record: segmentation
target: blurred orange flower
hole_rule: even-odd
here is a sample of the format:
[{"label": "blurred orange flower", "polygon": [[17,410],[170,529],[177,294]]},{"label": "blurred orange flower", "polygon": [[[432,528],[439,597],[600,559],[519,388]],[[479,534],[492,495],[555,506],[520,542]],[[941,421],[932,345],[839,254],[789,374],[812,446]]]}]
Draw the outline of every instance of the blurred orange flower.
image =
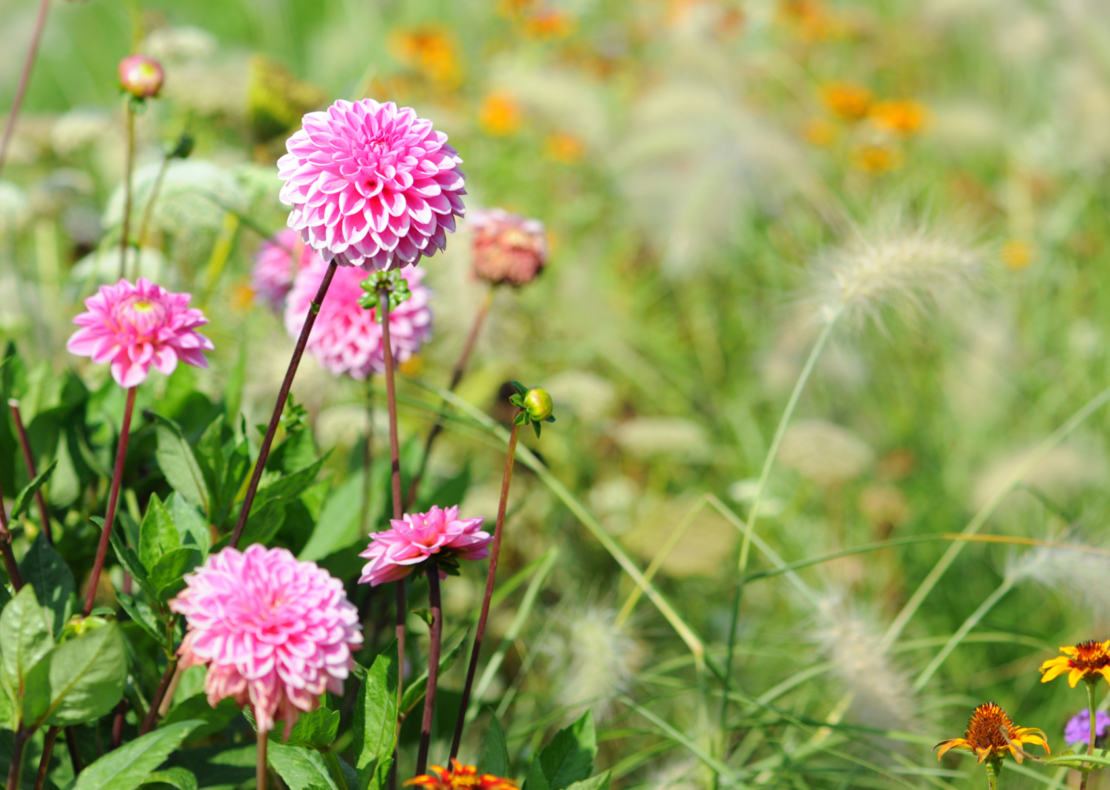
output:
[{"label": "blurred orange flower", "polygon": [[879,174],[899,169],[902,165],[903,159],[901,150],[895,146],[872,144],[868,143],[858,146],[853,152],[852,159],[853,163],[858,169],[871,174]]},{"label": "blurred orange flower", "polygon": [[572,135],[565,133],[554,133],[549,135],[545,143],[545,153],[548,158],[554,161],[566,164],[574,164],[578,162],[584,157],[586,150],[584,143]]},{"label": "blurred orange flower", "polygon": [[879,102],[870,109],[870,118],[873,124],[885,130],[901,136],[910,136],[920,131],[927,119],[927,109],[923,104],[911,99],[903,100]]},{"label": "blurred orange flower", "polygon": [[836,125],[827,119],[823,118],[811,118],[806,121],[802,128],[803,137],[808,143],[820,147],[829,147],[835,140],[837,132]]},{"label": "blurred orange flower", "polygon": [[430,81],[443,88],[454,88],[462,83],[462,68],[457,46],[445,30],[439,25],[423,25],[394,31],[389,36],[388,48],[392,57],[400,63],[416,71]]},{"label": "blurred orange flower", "polygon": [[812,43],[833,38],[841,34],[844,26],[831,12],[827,11],[823,3],[818,0],[780,0],[777,7],[778,19],[795,30],[796,34],[804,41]]},{"label": "blurred orange flower", "polygon": [[1003,243],[999,253],[1001,261],[1010,269],[1016,271],[1026,268],[1034,258],[1034,249],[1032,245],[1025,241],[1018,239],[1013,239]]},{"label": "blurred orange flower", "polygon": [[522,115],[520,107],[513,96],[504,92],[496,92],[488,95],[484,98],[478,112],[478,121],[483,132],[492,136],[509,136],[515,134],[520,128]]},{"label": "blurred orange flower", "polygon": [[573,17],[556,9],[547,8],[534,10],[526,20],[524,28],[526,34],[531,37],[541,39],[549,39],[564,38],[572,32],[575,26],[575,21]]},{"label": "blurred orange flower", "polygon": [[865,117],[871,109],[873,98],[872,92],[867,88],[854,83],[842,82],[836,82],[827,84],[822,90],[822,101],[830,112],[843,120],[850,121],[857,121]]}]

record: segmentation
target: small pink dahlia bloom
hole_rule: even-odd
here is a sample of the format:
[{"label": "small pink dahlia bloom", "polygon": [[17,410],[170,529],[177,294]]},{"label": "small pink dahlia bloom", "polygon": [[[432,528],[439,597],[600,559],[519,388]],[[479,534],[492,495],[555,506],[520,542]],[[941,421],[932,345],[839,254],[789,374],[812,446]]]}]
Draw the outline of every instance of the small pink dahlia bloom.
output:
[{"label": "small pink dahlia bloom", "polygon": [[[357,380],[364,380],[371,372],[382,373],[385,369],[381,326],[377,322],[377,308],[368,310],[359,305],[359,299],[367,293],[360,287],[367,274],[362,269],[346,267],[337,270],[319,312],[306,348],[333,375],[346,374]],[[402,270],[401,274],[408,283],[411,297],[390,312],[391,346],[397,364],[407,361],[431,337],[432,313],[428,305],[432,291],[422,283],[425,271],[414,267]],[[298,273],[287,299],[285,318],[286,328],[291,337],[298,338],[328,265],[317,255],[312,262]]]},{"label": "small pink dahlia bloom", "polygon": [[200,569],[184,577],[187,587],[169,604],[172,611],[185,615],[188,630],[178,651],[182,667],[207,666],[205,689],[211,706],[230,696],[241,706],[250,705],[260,731],[273,730],[275,720],[284,720],[286,737],[301,713],[315,710],[325,689],[342,696],[343,684],[354,664],[352,653],[363,641],[357,608],[347,600],[342,582],[311,562],[300,562],[284,548],[267,549],[258,543],[241,552],[230,547],[210,556]]},{"label": "small pink dahlia bloom", "polygon": [[266,303],[274,312],[280,313],[284,305],[286,296],[291,288],[296,274],[310,264],[317,254],[307,246],[296,231],[286,228],[275,235],[273,240],[264,240],[257,251],[251,277],[256,300]]},{"label": "small pink dahlia bloom", "polygon": [[[458,519],[458,505],[444,510],[435,505],[425,514],[406,514],[402,520],[391,520],[392,529],[370,534],[372,541],[367,549],[359,555],[370,560],[364,567],[359,583],[369,583],[374,586],[406,577],[420,564],[436,555],[468,560],[478,560],[489,556],[489,545],[493,538],[489,533],[481,530],[482,518]],[[439,576],[445,579],[447,574],[441,571]]]},{"label": "small pink dahlia bloom", "polygon": [[151,366],[167,376],[174,371],[179,361],[201,368],[209,366],[203,352],[215,348],[211,340],[193,330],[209,322],[200,309],[188,308],[190,293],[172,293],[143,277],[134,284],[122,279],[115,285],[101,286],[98,292],[84,301],[88,311],[76,316],[73,322],[80,327],[67,341],[67,350],[75,355],[91,357],[97,363],[111,362],[112,377],[124,388],[134,387],[144,382]]},{"label": "small pink dahlia bloom", "polygon": [[339,100],[326,111],[309,113],[303,117],[303,128],[287,139],[288,154],[278,159],[279,177],[286,182],[279,195],[283,203],[293,206],[287,225],[301,232],[305,242],[329,261],[381,271],[412,265],[446,247],[446,232],[455,231],[455,216],[464,216],[464,175],[458,166],[462,161],[443,133],[434,130],[431,121],[419,118],[414,110],[368,99],[354,102]]}]

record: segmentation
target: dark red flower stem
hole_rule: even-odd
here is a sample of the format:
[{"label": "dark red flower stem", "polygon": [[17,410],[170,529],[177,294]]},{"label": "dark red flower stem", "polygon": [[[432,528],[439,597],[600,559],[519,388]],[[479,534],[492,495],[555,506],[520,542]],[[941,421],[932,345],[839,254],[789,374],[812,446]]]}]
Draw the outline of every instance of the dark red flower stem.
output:
[{"label": "dark red flower stem", "polygon": [[126,697],[118,703],[112,729],[110,751],[117,750],[122,743],[127,705]]},{"label": "dark red flower stem", "polygon": [[66,727],[64,730],[67,748],[71,761],[73,773],[75,777],[83,771],[84,765],[81,755],[76,737],[76,733],[72,727]]},{"label": "dark red flower stem", "polygon": [[261,446],[258,456],[229,545],[232,548],[236,548],[246,524],[260,480],[265,468],[270,452],[291,387],[320,308],[329,288],[337,268],[337,264],[334,260],[329,264],[311,305],[296,345],[279,392],[273,413]]},{"label": "dark red flower stem", "polygon": [[[461,354],[453,370],[452,377],[449,384],[448,391],[453,393],[462,379],[470,356],[491,305],[495,292],[495,287],[491,285],[476,314]],[[426,441],[421,461],[416,474],[410,484],[405,500],[404,508],[407,512],[414,503],[420,483],[425,473],[434,443],[443,429],[444,417],[441,415],[433,426]],[[449,403],[445,400],[440,408],[445,408]]]},{"label": "dark red flower stem", "polygon": [[[10,398],[8,402],[16,429],[18,439],[30,479],[34,479],[38,474],[31,446],[22,419],[18,401]],[[38,507],[42,524],[42,530],[48,543],[53,545],[53,540],[49,514],[41,487],[35,494],[36,502]]]},{"label": "dark red flower stem", "polygon": [[14,129],[28,86],[49,11],[50,0],[42,0],[39,9],[29,48],[26,56],[13,102],[0,142],[0,175],[3,170]]},{"label": "dark red flower stem", "polygon": [[432,622],[430,628],[430,638],[428,664],[428,674],[416,772],[418,776],[426,773],[437,687],[441,647],[442,625],[442,610],[439,571],[436,562],[427,562],[426,571],[429,588],[429,597]]},{"label": "dark red flower stem", "polygon": [[32,736],[32,732],[25,730],[21,725],[13,734],[13,749],[10,758],[10,766],[7,781],[7,790],[19,790],[25,746]]},{"label": "dark red flower stem", "polygon": [[[402,519],[402,491],[400,474],[399,445],[395,385],[395,373],[390,331],[390,290],[383,286],[378,291],[378,307],[381,311],[387,399],[392,483],[392,505],[393,519]],[[406,623],[405,579],[395,582],[396,614],[395,634],[398,646],[398,710],[403,699]],[[395,757],[389,780],[390,787],[395,787],[397,770],[396,750]],[[401,717],[396,725],[399,733]]]},{"label": "dark red flower stem", "polygon": [[61,730],[57,727],[52,727],[49,728],[45,737],[43,748],[43,757],[41,759],[34,786],[34,790],[42,790],[49,769],[50,757],[56,740]]},{"label": "dark red flower stem", "polygon": [[149,709],[141,724],[140,735],[144,735],[151,731],[156,723],[160,707],[177,669],[178,659],[174,658],[169,661],[154,696],[151,700]]},{"label": "dark red flower stem", "polygon": [[256,775],[256,790],[266,790],[267,781],[268,765],[267,749],[268,745],[268,731],[259,730],[257,734],[257,752]]},{"label": "dark red flower stem", "polygon": [[11,547],[12,538],[7,515],[2,503],[4,493],[0,487],[0,551],[6,571],[11,581],[14,590],[18,592],[23,586],[23,581]]},{"label": "dark red flower stem", "polygon": [[100,577],[105,561],[116,512],[121,485],[137,388],[133,387],[128,389],[118,448],[105,518],[94,563],[89,580],[89,584],[83,611],[85,617],[92,611]]},{"label": "dark red flower stem", "polygon": [[457,757],[460,746],[472,689],[489,612],[490,604],[494,588],[508,498],[513,472],[519,432],[519,426],[514,422],[511,430],[494,535],[490,551],[490,559],[485,591],[461,699],[459,712],[453,737],[450,755],[451,759]]}]

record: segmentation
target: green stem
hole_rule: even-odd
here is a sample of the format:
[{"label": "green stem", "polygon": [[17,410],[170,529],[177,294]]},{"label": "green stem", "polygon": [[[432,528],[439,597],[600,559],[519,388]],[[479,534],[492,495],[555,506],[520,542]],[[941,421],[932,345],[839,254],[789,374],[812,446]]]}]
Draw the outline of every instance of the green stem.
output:
[{"label": "green stem", "polygon": [[[1095,682],[1086,681],[1088,696],[1089,708],[1089,732],[1088,755],[1093,754],[1096,737],[1096,725]],[[1080,790],[1086,790],[1089,777],[1095,766],[1093,765],[1087,770],[1083,771],[1080,786]]]},{"label": "green stem", "polygon": [[339,790],[350,790],[338,758],[335,753],[331,748],[324,748],[323,753],[326,762]]},{"label": "green stem", "polygon": [[989,760],[985,763],[988,782],[988,790],[997,790],[997,780],[999,771],[994,761]]}]

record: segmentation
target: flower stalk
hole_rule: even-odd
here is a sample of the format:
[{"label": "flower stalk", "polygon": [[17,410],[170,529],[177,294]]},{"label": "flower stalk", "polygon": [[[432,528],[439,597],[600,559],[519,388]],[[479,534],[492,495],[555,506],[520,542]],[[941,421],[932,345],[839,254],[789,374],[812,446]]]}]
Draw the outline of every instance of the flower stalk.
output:
[{"label": "flower stalk", "polygon": [[291,387],[317,316],[337,268],[337,263],[333,260],[328,266],[304,323],[277,398],[274,410],[260,449],[258,456],[229,545],[236,548],[244,530],[258,487],[262,475],[264,471],[283,411],[287,402]]},{"label": "flower stalk", "polygon": [[152,730],[160,713],[161,703],[166,697],[171,682],[175,676],[178,662],[175,656],[169,660],[165,671],[156,690],[155,694],[150,703],[148,711],[141,724],[140,735],[144,735]]},{"label": "flower stalk", "polygon": [[[129,243],[130,227],[130,218],[132,207],[132,176],[135,141],[135,112],[133,101],[129,98],[126,103],[127,125],[127,143],[125,157],[125,169],[123,185],[124,189],[124,207],[121,226],[119,276],[122,280],[126,275],[126,260]],[[136,254],[136,271],[138,268],[138,258]]]},{"label": "flower stalk", "polygon": [[[33,480],[38,473],[29,439],[22,419],[18,400],[13,398],[8,401],[19,442],[29,476]],[[49,513],[41,486],[35,493],[36,503],[40,513],[42,531],[48,543],[53,545],[52,529],[50,524]]]},{"label": "flower stalk", "polygon": [[51,754],[56,740],[61,731],[58,727],[53,726],[49,728],[45,737],[43,748],[43,757],[40,762],[35,781],[34,790],[42,790],[48,773]]},{"label": "flower stalk", "polygon": [[19,790],[25,747],[32,734],[21,725],[15,732],[13,736],[13,746],[10,758],[10,766],[7,781],[7,790]]},{"label": "flower stalk", "polygon": [[[1097,735],[1097,714],[1095,700],[1095,686],[1098,682],[1097,677],[1087,677],[1085,683],[1088,695],[1089,725],[1089,738],[1087,754],[1089,755],[1093,754]],[[1083,771],[1080,786],[1080,790],[1086,790],[1091,772],[1096,767],[1092,764],[1088,769]]]},{"label": "flower stalk", "polygon": [[132,387],[127,389],[126,401],[115,465],[109,495],[107,509],[94,563],[89,580],[89,584],[82,614],[87,617],[92,611],[100,577],[105,561],[118,503],[127,450],[137,388]]},{"label": "flower stalk", "polygon": [[[23,580],[11,546],[12,537],[6,512],[0,504],[0,550],[5,568],[14,589],[17,593],[23,586]],[[0,503],[3,498],[3,492],[0,488]]]},{"label": "flower stalk", "polygon": [[2,174],[8,151],[15,127],[27,89],[49,12],[50,0],[41,0],[31,40],[23,66],[16,92],[0,143],[0,174]]},{"label": "flower stalk", "polygon": [[442,625],[442,610],[439,571],[437,564],[434,560],[426,564],[426,573],[428,581],[431,617],[428,665],[428,674],[416,771],[417,775],[422,775],[426,772],[436,695],[441,647]]},{"label": "flower stalk", "polygon": [[257,753],[256,776],[256,790],[266,790],[267,783],[268,763],[267,749],[268,743],[268,732],[264,730],[260,729],[257,733]]}]

